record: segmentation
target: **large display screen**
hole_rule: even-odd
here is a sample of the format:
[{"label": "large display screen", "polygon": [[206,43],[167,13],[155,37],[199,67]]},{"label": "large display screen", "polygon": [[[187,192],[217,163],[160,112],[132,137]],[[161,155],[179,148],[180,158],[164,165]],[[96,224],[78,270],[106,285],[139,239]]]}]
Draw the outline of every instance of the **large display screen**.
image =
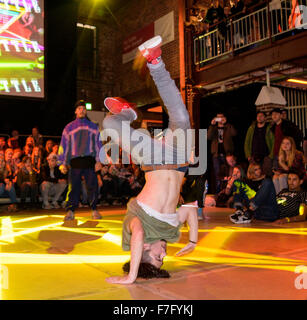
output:
[{"label": "large display screen", "polygon": [[41,98],[44,98],[44,0],[0,0],[0,95]]}]

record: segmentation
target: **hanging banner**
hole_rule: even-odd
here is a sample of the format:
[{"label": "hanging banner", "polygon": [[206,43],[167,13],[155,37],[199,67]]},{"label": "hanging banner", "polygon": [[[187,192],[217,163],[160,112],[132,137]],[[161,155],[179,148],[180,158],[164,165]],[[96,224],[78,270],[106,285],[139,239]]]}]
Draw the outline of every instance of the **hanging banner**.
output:
[{"label": "hanging banner", "polygon": [[122,60],[124,64],[130,61],[134,60],[138,50],[138,46],[144,42],[157,35],[161,36],[163,40],[163,45],[170,42],[174,40],[174,13],[173,11],[168,14],[162,17],[141,29],[128,36],[123,42],[123,53]]}]

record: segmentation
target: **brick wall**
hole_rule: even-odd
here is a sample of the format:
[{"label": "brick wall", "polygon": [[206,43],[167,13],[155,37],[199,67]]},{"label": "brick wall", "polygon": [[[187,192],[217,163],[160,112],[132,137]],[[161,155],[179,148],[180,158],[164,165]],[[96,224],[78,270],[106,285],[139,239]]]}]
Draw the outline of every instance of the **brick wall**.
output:
[{"label": "brick wall", "polygon": [[109,95],[126,97],[128,99],[141,105],[150,104],[158,101],[158,95],[152,82],[149,77],[142,77],[138,71],[133,69],[133,61],[122,65],[122,44],[124,39],[134,32],[139,30],[170,12],[174,11],[175,40],[163,46],[163,59],[172,77],[179,83],[179,58],[178,23],[178,0],[133,0],[128,2],[114,14],[114,18],[110,17],[101,21],[96,16],[92,20],[85,16],[84,10],[80,15],[80,22],[95,25],[98,31],[98,66],[99,74],[98,78],[92,81],[85,81],[78,79],[77,86],[78,99],[85,99],[93,102],[93,110],[101,110],[104,98]]},{"label": "brick wall", "polygon": [[[124,28],[122,35],[121,42],[128,36],[134,32],[139,30],[172,11],[174,11],[175,40],[167,44],[162,47],[163,51],[162,56],[167,68],[170,72],[171,76],[175,79],[179,78],[179,53],[178,30],[178,4],[176,0],[150,0],[133,0],[128,7],[120,13],[121,19],[120,18],[121,23]],[[133,61],[132,61],[122,65],[120,78],[120,93],[125,97],[132,99],[140,105],[149,104],[155,102],[158,98],[157,93],[152,82],[149,77],[145,78],[142,78],[137,70],[133,70]],[[135,19],[131,19],[131,17],[136,17]]]}]

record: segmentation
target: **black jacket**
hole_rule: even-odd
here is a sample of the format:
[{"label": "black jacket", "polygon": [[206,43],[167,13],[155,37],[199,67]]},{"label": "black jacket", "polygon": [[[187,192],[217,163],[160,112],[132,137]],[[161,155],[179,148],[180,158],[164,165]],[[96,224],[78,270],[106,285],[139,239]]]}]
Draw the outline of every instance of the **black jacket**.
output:
[{"label": "black jacket", "polygon": [[[291,137],[295,140],[296,146],[297,149],[301,150],[301,144],[303,140],[303,134],[299,127],[297,126],[292,122],[288,120],[282,120],[281,127],[282,132],[284,137],[288,136]],[[272,132],[275,133],[276,124],[274,123],[271,128]]]},{"label": "black jacket", "polygon": [[57,165],[54,169],[54,174],[55,178],[52,178],[50,175],[50,169],[48,163],[47,165],[43,165],[41,168],[41,173],[40,171],[41,177],[41,181],[47,181],[49,182],[58,183],[58,180],[61,179],[67,179],[66,175],[63,175],[60,171],[58,166]]}]

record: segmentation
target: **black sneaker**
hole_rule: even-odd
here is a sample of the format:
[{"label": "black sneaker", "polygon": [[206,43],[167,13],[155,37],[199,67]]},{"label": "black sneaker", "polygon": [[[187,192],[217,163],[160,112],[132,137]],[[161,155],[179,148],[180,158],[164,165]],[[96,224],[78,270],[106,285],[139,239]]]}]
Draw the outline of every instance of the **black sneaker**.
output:
[{"label": "black sneaker", "polygon": [[239,209],[235,211],[236,212],[228,217],[230,217],[230,221],[234,223],[239,223],[237,222],[242,215],[244,215],[244,211],[241,209]]},{"label": "black sneaker", "polygon": [[243,215],[240,216],[236,222],[233,223],[239,224],[243,224],[250,223],[252,220],[253,214],[248,210],[246,210]]}]

